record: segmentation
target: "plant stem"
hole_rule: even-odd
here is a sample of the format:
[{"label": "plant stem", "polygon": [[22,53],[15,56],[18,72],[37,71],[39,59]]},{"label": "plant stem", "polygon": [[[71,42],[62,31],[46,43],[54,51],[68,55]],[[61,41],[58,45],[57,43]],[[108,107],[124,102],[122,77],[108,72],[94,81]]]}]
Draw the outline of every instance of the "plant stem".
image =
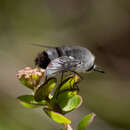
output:
[{"label": "plant stem", "polygon": [[65,130],[73,130],[71,126],[69,124],[65,124],[65,126],[64,124]]}]

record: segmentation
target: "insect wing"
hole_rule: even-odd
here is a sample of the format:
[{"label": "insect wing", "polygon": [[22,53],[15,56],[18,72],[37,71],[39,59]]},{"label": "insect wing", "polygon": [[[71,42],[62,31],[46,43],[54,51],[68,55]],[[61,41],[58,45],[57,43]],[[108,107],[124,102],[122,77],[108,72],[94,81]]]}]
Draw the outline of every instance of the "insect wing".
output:
[{"label": "insect wing", "polygon": [[53,48],[57,48],[53,46],[44,45],[37,43],[31,43],[31,45],[40,47],[48,49]]},{"label": "insect wing", "polygon": [[46,69],[46,75],[52,75],[58,72],[62,71],[62,66],[63,65],[59,64],[59,58],[56,59],[52,61],[51,62]]},{"label": "insect wing", "polygon": [[70,70],[74,68],[81,63],[79,62],[81,61],[74,59],[76,58],[74,58],[70,56],[71,57],[66,56],[62,56],[62,57],[57,58],[51,61],[51,62],[48,66],[46,70],[46,75],[52,75],[62,71],[65,71]]}]

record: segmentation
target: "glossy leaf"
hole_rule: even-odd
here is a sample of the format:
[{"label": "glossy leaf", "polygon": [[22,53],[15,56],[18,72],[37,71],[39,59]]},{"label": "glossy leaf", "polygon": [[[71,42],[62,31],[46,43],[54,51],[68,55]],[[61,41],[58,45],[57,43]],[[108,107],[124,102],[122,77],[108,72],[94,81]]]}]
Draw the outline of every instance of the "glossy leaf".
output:
[{"label": "glossy leaf", "polygon": [[73,75],[75,76],[72,76],[64,80],[61,85],[59,90],[60,92],[63,91],[72,89],[74,87],[74,83],[75,84],[79,81],[80,77],[77,75]]},{"label": "glossy leaf", "polygon": [[67,118],[59,113],[52,111],[46,108],[44,108],[44,110],[49,117],[54,121],[61,124],[71,124],[71,121]]},{"label": "glossy leaf", "polygon": [[34,87],[33,83],[31,79],[25,79],[25,77],[22,77],[19,79],[22,84],[27,87],[33,90],[34,88]]},{"label": "glossy leaf", "polygon": [[40,101],[48,98],[49,96],[49,95],[53,89],[56,85],[56,81],[57,83],[56,78],[52,78],[47,81],[36,90],[34,97],[36,101]]},{"label": "glossy leaf", "polygon": [[59,96],[59,93],[69,90],[73,90],[77,89],[78,91],[77,87],[78,88],[76,84],[78,81],[79,83],[80,77],[77,75],[73,75],[75,76],[70,76],[63,81],[60,85],[60,86],[56,88],[54,95],[54,99],[57,98],[58,94]]},{"label": "glossy leaf", "polygon": [[48,104],[47,103],[47,101],[43,100],[39,102],[37,102],[35,101],[33,96],[31,95],[22,95],[24,96],[20,96],[16,99],[18,99],[20,103],[21,104],[25,107],[30,108],[34,108]]},{"label": "glossy leaf", "polygon": [[76,89],[75,91],[68,91],[64,92],[58,96],[57,102],[60,107],[62,110],[62,111],[67,112],[72,111],[74,109],[78,108],[82,102],[82,97],[78,95],[76,95],[77,93]]},{"label": "glossy leaf", "polygon": [[77,130],[86,130],[86,129],[90,123],[94,120],[94,117],[97,116],[93,113],[89,113],[91,114],[86,115],[80,122],[78,125]]}]

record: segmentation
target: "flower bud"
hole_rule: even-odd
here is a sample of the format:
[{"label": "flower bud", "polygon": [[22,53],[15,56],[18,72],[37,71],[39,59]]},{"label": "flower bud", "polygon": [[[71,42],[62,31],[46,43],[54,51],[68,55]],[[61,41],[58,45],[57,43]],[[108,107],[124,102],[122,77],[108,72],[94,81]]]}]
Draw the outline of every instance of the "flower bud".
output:
[{"label": "flower bud", "polygon": [[25,67],[24,69],[18,71],[16,75],[19,80],[20,80],[22,84],[29,88],[34,89],[34,87],[36,87],[39,83],[41,79],[44,75],[45,70],[40,68],[37,68],[33,69],[29,67]]}]

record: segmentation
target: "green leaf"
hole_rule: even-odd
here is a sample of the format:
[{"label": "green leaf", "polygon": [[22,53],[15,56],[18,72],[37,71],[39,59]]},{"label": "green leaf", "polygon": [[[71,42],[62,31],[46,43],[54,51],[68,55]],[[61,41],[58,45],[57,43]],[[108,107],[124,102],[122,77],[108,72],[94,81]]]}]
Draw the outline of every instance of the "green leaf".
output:
[{"label": "green leaf", "polygon": [[58,96],[57,101],[58,105],[59,105],[63,112],[68,112],[73,110],[77,108],[81,105],[82,101],[82,97],[78,95],[76,95],[77,93],[76,89],[75,91],[68,91],[64,92]]},{"label": "green leaf", "polygon": [[89,113],[91,114],[86,115],[80,122],[78,125],[77,130],[86,130],[86,129],[90,123],[94,120],[94,117],[97,116],[93,113]]},{"label": "green leaf", "polygon": [[[61,102],[60,106],[61,108],[64,112],[68,112],[73,110],[77,108],[81,105],[82,101],[82,100],[81,96],[77,95],[73,96],[74,97],[67,99],[69,100],[64,103]],[[63,102],[64,102],[64,101],[63,100]]]},{"label": "green leaf", "polygon": [[80,77],[77,75],[73,75],[75,76],[70,76],[63,81],[56,89],[54,95],[54,99],[57,98],[58,94],[59,96],[59,93],[69,90],[79,90],[76,88],[78,88],[76,84],[77,83],[79,82]]},{"label": "green leaf", "polygon": [[63,81],[60,87],[59,92],[72,89],[74,87],[74,83],[75,85],[79,80],[80,79],[78,75],[73,75],[75,76],[72,76],[68,78]]},{"label": "green leaf", "polygon": [[39,102],[37,102],[34,100],[34,96],[32,95],[22,95],[24,96],[20,96],[16,99],[18,99],[20,103],[21,104],[25,107],[30,108],[34,108],[48,104],[47,103],[47,101],[43,100]]},{"label": "green leaf", "polygon": [[33,84],[32,79],[25,79],[25,77],[22,77],[19,79],[22,84],[28,88],[32,89],[33,90],[34,89],[34,85]]},{"label": "green leaf", "polygon": [[36,101],[46,100],[49,96],[49,95],[53,89],[56,85],[57,80],[55,79],[57,78],[51,78],[48,80],[36,90],[34,97]]},{"label": "green leaf", "polygon": [[71,121],[67,118],[59,113],[52,111],[46,108],[44,108],[45,113],[53,120],[58,123],[63,124],[71,124]]}]

